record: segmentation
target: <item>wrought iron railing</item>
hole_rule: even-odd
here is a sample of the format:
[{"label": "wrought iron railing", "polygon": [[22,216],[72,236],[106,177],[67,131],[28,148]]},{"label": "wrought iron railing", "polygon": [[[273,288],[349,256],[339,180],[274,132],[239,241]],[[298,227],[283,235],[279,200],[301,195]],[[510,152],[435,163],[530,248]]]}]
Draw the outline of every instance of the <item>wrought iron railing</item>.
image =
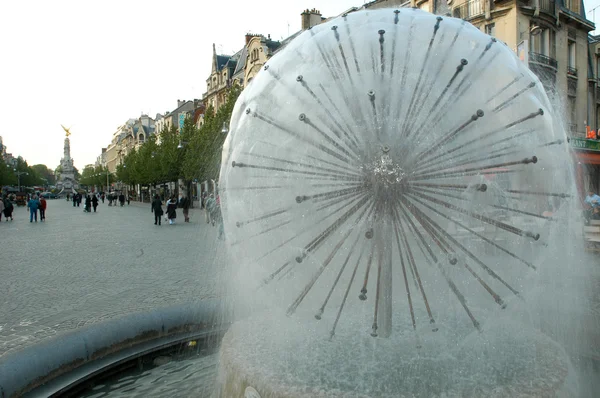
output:
[{"label": "wrought iron railing", "polygon": [[555,69],[557,69],[557,60],[548,56],[541,54],[533,52],[529,52],[529,62],[532,62],[540,64],[551,67]]},{"label": "wrought iron railing", "polygon": [[567,74],[573,76],[577,76],[577,68],[576,68],[569,66],[568,66],[567,70]]},{"label": "wrought iron railing", "polygon": [[453,17],[468,20],[473,18],[484,14],[484,4],[482,0],[470,0],[458,5],[453,8]]}]

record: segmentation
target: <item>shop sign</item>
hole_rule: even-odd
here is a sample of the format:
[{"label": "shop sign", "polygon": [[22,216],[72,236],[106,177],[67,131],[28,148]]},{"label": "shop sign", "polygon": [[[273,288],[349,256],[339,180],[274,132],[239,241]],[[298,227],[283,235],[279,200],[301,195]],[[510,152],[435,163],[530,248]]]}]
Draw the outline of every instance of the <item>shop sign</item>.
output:
[{"label": "shop sign", "polygon": [[600,151],[600,141],[583,139],[575,138],[571,138],[570,141],[571,146],[575,149],[580,149],[592,151]]}]

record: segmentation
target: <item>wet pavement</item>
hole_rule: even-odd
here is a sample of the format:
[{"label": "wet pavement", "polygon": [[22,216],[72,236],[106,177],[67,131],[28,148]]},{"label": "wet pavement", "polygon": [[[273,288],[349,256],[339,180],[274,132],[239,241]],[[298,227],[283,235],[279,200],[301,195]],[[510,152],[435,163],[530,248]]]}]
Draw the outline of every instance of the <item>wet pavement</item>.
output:
[{"label": "wet pavement", "polygon": [[177,224],[172,226],[163,221],[162,226],[155,226],[149,204],[132,203],[123,207],[109,207],[107,203],[99,205],[97,213],[83,213],[83,207],[74,208],[67,200],[49,200],[45,222],[30,223],[27,210],[23,207],[15,208],[14,222],[0,222],[0,290],[2,297],[0,308],[0,356],[42,341],[53,336],[82,327],[133,313],[211,298],[217,296],[215,262],[216,252],[221,246],[216,238],[216,229],[205,223],[203,210],[191,209],[191,223],[184,223],[182,212],[178,210]]}]

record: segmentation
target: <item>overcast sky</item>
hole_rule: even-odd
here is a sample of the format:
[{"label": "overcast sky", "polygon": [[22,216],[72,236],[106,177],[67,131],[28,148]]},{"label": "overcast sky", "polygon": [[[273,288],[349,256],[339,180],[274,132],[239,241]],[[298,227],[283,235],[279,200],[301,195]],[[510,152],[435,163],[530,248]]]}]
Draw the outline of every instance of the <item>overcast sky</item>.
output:
[{"label": "overcast sky", "polygon": [[95,159],[109,143],[116,128],[130,118],[137,118],[144,112],[151,116],[175,109],[178,99],[201,98],[211,66],[212,42],[216,44],[217,52],[230,54],[242,48],[246,32],[270,34],[273,39],[282,39],[300,29],[300,13],[307,8],[318,8],[324,16],[336,16],[351,7],[362,5],[364,0],[237,0],[219,1],[197,0],[107,0],[99,2],[56,0],[38,0],[20,1],[0,0],[0,103],[0,135],[11,154],[24,157],[30,165],[42,163],[54,169],[62,158],[64,133],[60,125],[72,127],[71,154],[80,170]]},{"label": "overcast sky", "polygon": [[[243,46],[245,32],[269,34],[275,39],[281,39],[300,29],[300,13],[307,8],[318,8],[325,17],[337,15],[353,6],[361,6],[365,0],[236,0],[220,1],[198,0],[107,0],[100,2],[73,0],[38,0],[20,1],[0,0],[0,114],[2,118],[0,134],[10,153],[22,156],[31,164],[43,163],[54,169],[62,158],[64,133],[60,125],[72,127],[71,148],[76,167],[82,169],[86,164],[93,163],[103,147],[108,145],[116,128],[130,118],[138,118],[143,112],[152,116],[174,109],[178,99],[201,98],[211,66],[212,42],[216,43],[218,52],[232,54]],[[589,20],[594,20],[596,13],[592,9],[600,4],[600,0],[589,0],[585,2]]]}]

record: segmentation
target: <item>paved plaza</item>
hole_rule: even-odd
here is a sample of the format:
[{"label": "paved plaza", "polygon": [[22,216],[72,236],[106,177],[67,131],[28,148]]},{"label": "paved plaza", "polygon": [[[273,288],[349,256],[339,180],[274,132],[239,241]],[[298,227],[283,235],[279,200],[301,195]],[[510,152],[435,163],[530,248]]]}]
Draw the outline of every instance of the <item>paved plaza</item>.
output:
[{"label": "paved plaza", "polygon": [[191,209],[191,223],[183,223],[183,213],[179,210],[177,224],[172,226],[164,222],[162,226],[155,226],[149,204],[132,203],[123,207],[108,207],[108,201],[99,204],[97,213],[83,213],[83,207],[74,207],[64,199],[48,200],[46,222],[29,223],[29,212],[23,207],[15,208],[14,222],[0,222],[0,290],[1,294],[0,317],[0,356],[38,342],[57,334],[126,314],[188,302],[193,302],[216,296],[217,275],[216,252],[222,249],[222,242],[216,238],[218,230],[205,223],[203,210]]}]

